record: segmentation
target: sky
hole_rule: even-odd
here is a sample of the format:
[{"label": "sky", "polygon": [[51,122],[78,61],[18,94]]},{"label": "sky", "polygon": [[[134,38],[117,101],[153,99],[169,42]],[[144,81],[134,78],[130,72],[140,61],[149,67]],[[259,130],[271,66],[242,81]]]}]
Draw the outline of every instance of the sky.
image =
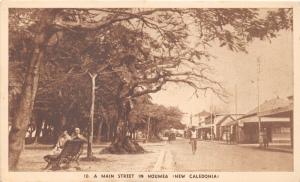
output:
[{"label": "sky", "polygon": [[286,31],[282,31],[278,37],[269,41],[256,40],[248,45],[248,54],[239,52],[240,53],[232,52],[225,48],[221,48],[217,46],[213,46],[210,51],[216,58],[212,60],[212,64],[214,71],[214,78],[220,81],[229,94],[228,100],[227,104],[217,98],[216,96],[208,94],[199,94],[199,97],[193,96],[193,88],[183,85],[167,84],[160,92],[152,94],[152,102],[168,106],[176,106],[184,112],[186,113],[183,123],[187,123],[190,114],[195,114],[200,112],[203,110],[209,111],[211,105],[229,113],[235,113],[235,84],[236,86],[237,113],[245,113],[257,106],[258,100],[257,77],[258,77],[257,60],[259,58],[261,63],[260,66],[259,82],[260,92],[259,90],[260,103],[278,96],[284,98],[293,94],[293,41],[292,32]]}]

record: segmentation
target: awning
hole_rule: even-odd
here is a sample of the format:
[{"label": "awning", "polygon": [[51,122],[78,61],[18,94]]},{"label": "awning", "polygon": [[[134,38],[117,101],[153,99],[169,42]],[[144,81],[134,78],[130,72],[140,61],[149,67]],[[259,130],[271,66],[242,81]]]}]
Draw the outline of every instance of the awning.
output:
[{"label": "awning", "polygon": [[[250,117],[244,118],[243,119],[235,120],[228,122],[224,125],[222,126],[229,126],[237,124],[241,124],[242,125],[244,123],[258,123],[258,117],[254,116]],[[286,123],[290,122],[290,118],[286,117],[261,117],[261,122],[265,123],[269,123],[273,122],[278,123],[282,122]]]},{"label": "awning", "polygon": [[212,128],[210,127],[215,126],[213,124],[210,124],[206,125],[197,127],[197,129]]},{"label": "awning", "polygon": [[[261,122],[269,123],[270,122],[290,122],[290,118],[286,117],[281,117],[283,118],[277,117],[261,117]],[[245,123],[254,123],[258,122],[258,117],[254,116],[252,117],[244,118],[240,120],[240,122]]]}]

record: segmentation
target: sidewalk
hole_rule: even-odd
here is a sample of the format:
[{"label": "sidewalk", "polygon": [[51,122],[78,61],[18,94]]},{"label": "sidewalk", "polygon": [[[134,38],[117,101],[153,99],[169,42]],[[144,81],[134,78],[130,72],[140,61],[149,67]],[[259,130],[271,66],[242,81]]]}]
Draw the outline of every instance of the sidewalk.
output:
[{"label": "sidewalk", "polygon": [[[35,144],[29,144],[25,145],[25,150],[28,149],[43,150],[51,150],[54,146],[54,144],[42,144],[39,143]],[[99,144],[93,144],[93,148],[103,148],[109,146],[110,142],[103,142]],[[88,145],[84,145],[84,148],[88,147],[86,146]]]},{"label": "sidewalk", "polygon": [[[93,154],[97,159],[94,161],[88,161],[80,160],[80,165],[81,171],[109,171],[107,172],[116,171],[122,171],[126,172],[133,171],[131,172],[142,171],[152,171],[162,150],[164,149],[165,141],[153,143],[139,143],[147,152],[140,154],[98,154],[102,149],[110,144],[110,143],[93,144]],[[19,163],[19,171],[34,171],[41,172],[42,168],[46,166],[46,162],[44,161],[43,157],[48,154],[51,150],[52,145],[36,144],[38,145],[27,145],[24,151],[22,152]],[[80,157],[82,158],[86,156],[86,145],[84,145],[83,153]],[[75,167],[70,167],[72,168],[61,170],[62,171],[76,171]]]},{"label": "sidewalk", "polygon": [[280,152],[293,153],[293,149],[290,145],[284,144],[270,143],[268,147],[269,148],[259,148],[259,144],[238,144],[239,146],[253,148],[253,149],[257,149],[269,151]]},{"label": "sidewalk", "polygon": [[234,143],[230,144],[225,142],[227,141],[211,140],[201,140],[199,141],[210,142],[221,144],[228,145],[236,145],[242,147],[246,147],[254,149],[270,151],[284,152],[289,153],[293,153],[293,148],[289,145],[291,144],[277,143],[269,143],[269,147],[265,149],[266,148],[259,148],[259,144],[255,143],[256,144],[238,144]]},{"label": "sidewalk", "polygon": [[[39,144],[29,144],[25,145],[25,150],[27,149],[44,150],[51,150],[54,146],[54,144],[43,144],[37,143]],[[159,142],[145,142],[147,143],[140,142],[138,143],[142,146],[160,146],[165,145],[166,141],[161,141]],[[96,149],[100,149],[108,146],[112,143],[110,142],[100,142],[102,143],[97,143],[92,145],[92,147]],[[84,146],[84,149],[88,148],[87,147],[86,143]]]}]

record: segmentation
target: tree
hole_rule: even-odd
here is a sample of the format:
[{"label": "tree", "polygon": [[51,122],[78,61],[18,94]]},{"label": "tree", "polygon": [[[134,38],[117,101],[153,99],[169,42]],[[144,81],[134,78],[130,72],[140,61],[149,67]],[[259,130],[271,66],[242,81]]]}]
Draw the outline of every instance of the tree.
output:
[{"label": "tree", "polygon": [[94,118],[95,99],[95,79],[97,78],[97,74],[93,74],[89,73],[90,78],[91,76],[92,84],[92,97],[90,115],[90,121],[91,119],[89,127],[90,132],[89,130],[88,146],[87,157],[88,159],[92,159],[93,158],[92,153],[93,134]]},{"label": "tree", "polygon": [[182,116],[183,118],[183,113],[176,107],[166,107],[162,105],[150,104],[152,105],[148,105],[147,110],[145,114],[148,119],[149,125],[149,131],[147,127],[147,130],[148,140],[152,140],[156,141],[161,139],[159,135],[163,130],[167,130],[172,128],[177,129],[184,129],[184,125],[181,122]]},{"label": "tree", "polygon": [[24,141],[24,139],[31,116],[31,112],[33,108],[33,103],[35,96],[38,84],[40,64],[43,58],[45,50],[45,47],[52,35],[52,31],[47,29],[49,24],[53,22],[55,16],[56,10],[51,9],[51,10],[48,9],[37,13],[38,22],[39,26],[35,28],[33,43],[32,53],[28,68],[27,68],[25,77],[24,82],[18,103],[16,109],[16,113],[14,118],[12,121],[12,125],[11,129],[9,133],[9,168],[13,169],[16,167],[22,148]]},{"label": "tree", "polygon": [[[115,101],[117,110],[117,122],[118,130],[113,144],[123,145],[128,123],[128,116],[132,108],[132,99],[147,94],[157,92],[168,82],[187,84],[195,89],[195,95],[200,90],[210,90],[223,98],[223,88],[217,81],[212,78],[209,72],[210,67],[207,63],[211,56],[207,49],[211,42],[218,41],[221,46],[226,46],[233,51],[246,51],[246,45],[255,38],[265,39],[275,37],[279,29],[292,29],[292,9],[280,9],[269,12],[266,17],[262,17],[257,9],[93,9],[10,9],[9,15],[10,21],[9,29],[10,33],[17,33],[12,36],[22,40],[18,43],[10,38],[10,61],[22,53],[27,60],[22,60],[27,66],[23,84],[16,105],[14,116],[11,120],[12,126],[9,135],[9,169],[15,169],[21,153],[23,142],[31,116],[41,74],[41,66],[48,58],[46,54],[51,52],[52,43],[60,44],[59,40],[68,34],[78,35],[95,34],[95,47],[102,47],[102,53],[106,50],[110,50],[104,59],[97,60],[99,67],[93,68],[91,64],[84,65],[101,72],[106,71],[111,73],[116,89],[112,95],[116,97]],[[81,44],[79,49],[90,49]],[[110,37],[113,31],[117,37]],[[85,52],[77,52],[77,54],[85,54]],[[112,42],[102,40],[105,35],[104,40],[111,40]],[[17,49],[18,46],[25,49]],[[68,52],[64,48],[62,52]],[[65,57],[64,61],[69,60]],[[114,45],[118,47],[109,47]]]}]

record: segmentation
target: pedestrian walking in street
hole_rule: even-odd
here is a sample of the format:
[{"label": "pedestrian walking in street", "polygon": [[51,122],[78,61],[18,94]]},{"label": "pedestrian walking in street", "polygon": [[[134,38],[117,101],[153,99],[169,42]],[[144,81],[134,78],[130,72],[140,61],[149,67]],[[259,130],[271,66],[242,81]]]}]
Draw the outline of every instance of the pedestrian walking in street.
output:
[{"label": "pedestrian walking in street", "polygon": [[191,132],[190,139],[190,143],[192,147],[192,153],[195,154],[197,147],[197,133],[195,127],[192,127]]},{"label": "pedestrian walking in street", "polygon": [[171,143],[171,134],[169,132],[168,137],[168,143]]}]

